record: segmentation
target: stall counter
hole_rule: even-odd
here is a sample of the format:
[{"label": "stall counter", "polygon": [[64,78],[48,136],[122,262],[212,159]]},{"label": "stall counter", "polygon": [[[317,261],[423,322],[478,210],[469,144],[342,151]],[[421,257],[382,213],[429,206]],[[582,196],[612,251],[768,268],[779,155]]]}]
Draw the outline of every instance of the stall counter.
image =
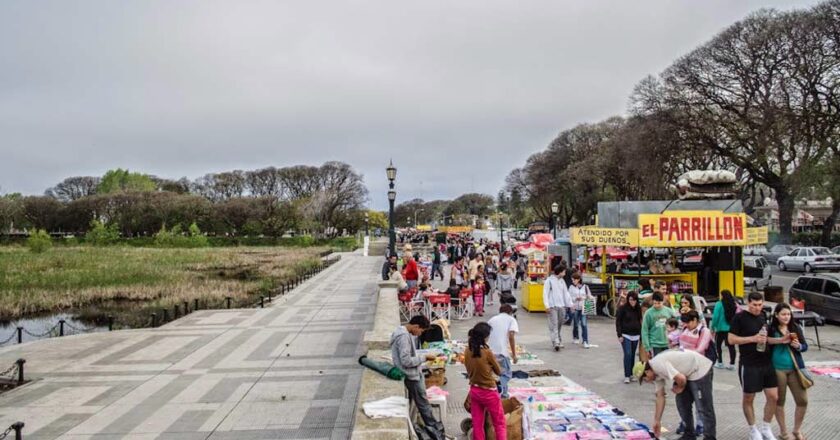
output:
[{"label": "stall counter", "polygon": [[545,307],[543,301],[543,283],[527,281],[522,283],[521,292],[521,299],[523,307],[530,312],[545,312]]}]

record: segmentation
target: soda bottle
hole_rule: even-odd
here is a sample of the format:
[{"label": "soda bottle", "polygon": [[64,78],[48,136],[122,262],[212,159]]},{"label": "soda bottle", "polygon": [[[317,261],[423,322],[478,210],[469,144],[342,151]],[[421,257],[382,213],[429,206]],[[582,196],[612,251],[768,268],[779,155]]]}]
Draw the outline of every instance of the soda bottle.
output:
[{"label": "soda bottle", "polygon": [[[766,342],[759,342],[758,344],[757,342],[756,350],[759,352],[765,352],[766,350]],[[766,325],[764,325],[759,332],[759,335],[763,336],[767,336],[767,329]]]}]

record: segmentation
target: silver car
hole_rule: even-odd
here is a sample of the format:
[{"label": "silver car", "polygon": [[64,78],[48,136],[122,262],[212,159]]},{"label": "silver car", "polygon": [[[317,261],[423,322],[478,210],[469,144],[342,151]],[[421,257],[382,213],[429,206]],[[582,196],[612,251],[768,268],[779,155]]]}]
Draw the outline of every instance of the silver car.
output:
[{"label": "silver car", "polygon": [[840,269],[840,256],[831,253],[829,249],[825,247],[801,247],[794,250],[787,255],[779,258],[777,263],[779,270],[783,271],[792,270],[800,270],[808,273],[818,270],[836,270]]},{"label": "silver car", "polygon": [[789,254],[797,248],[796,246],[788,245],[773,245],[769,250],[764,256],[770,263],[776,263],[780,257],[785,256]]},{"label": "silver car", "polygon": [[770,285],[772,278],[772,268],[769,262],[762,256],[744,256],[744,284],[745,288],[755,291],[763,290],[766,286]]}]

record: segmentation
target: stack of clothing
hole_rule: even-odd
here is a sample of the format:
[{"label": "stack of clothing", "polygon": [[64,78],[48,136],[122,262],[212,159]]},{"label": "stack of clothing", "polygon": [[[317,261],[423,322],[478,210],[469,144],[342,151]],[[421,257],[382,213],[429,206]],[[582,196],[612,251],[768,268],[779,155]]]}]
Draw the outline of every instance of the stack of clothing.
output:
[{"label": "stack of clothing", "polygon": [[535,440],[602,440],[623,439],[638,440],[654,438],[649,428],[611,405],[599,396],[565,377],[547,377],[511,382],[510,395],[525,403],[524,425],[526,430],[525,437]]}]

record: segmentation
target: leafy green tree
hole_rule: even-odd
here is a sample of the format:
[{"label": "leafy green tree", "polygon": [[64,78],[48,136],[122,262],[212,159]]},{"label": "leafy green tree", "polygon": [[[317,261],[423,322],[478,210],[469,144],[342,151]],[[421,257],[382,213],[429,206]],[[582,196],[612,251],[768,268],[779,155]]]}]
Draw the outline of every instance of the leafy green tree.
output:
[{"label": "leafy green tree", "polygon": [[105,194],[117,192],[132,191],[145,192],[156,191],[157,185],[152,177],[148,175],[140,173],[134,173],[119,168],[114,170],[109,170],[102,178],[96,190],[96,194]]},{"label": "leafy green tree", "polygon": [[98,220],[93,220],[90,225],[90,229],[85,236],[85,241],[94,246],[105,246],[114,244],[118,242],[120,237],[119,227],[115,222],[107,226]]},{"label": "leafy green tree", "polygon": [[42,253],[48,250],[52,247],[52,240],[50,236],[46,231],[42,229],[38,229],[31,234],[27,239],[27,246],[31,252],[36,253]]}]

